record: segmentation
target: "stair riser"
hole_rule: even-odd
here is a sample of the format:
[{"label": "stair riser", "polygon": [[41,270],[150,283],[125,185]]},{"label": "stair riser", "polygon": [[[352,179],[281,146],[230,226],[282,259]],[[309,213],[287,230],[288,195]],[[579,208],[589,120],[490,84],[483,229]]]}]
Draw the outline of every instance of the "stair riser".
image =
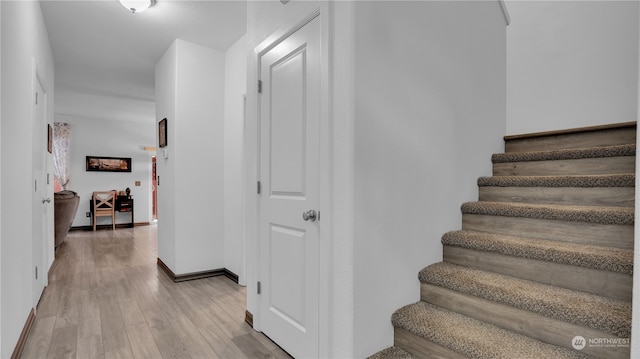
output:
[{"label": "stair riser", "polygon": [[612,298],[630,301],[632,297],[632,275],[603,271],[550,262],[510,256],[445,245],[443,249],[443,260],[447,262],[519,278],[599,295]]},{"label": "stair riser", "polygon": [[470,214],[463,214],[462,227],[464,229],[518,236],[584,244],[605,246],[629,249],[633,249],[634,230],[632,225],[611,225],[552,220],[536,219],[517,217],[510,217]]},{"label": "stair riser", "polygon": [[[571,343],[574,335],[580,335],[586,338],[614,338],[614,335],[598,330],[573,324],[550,318],[541,315],[483,299],[467,295],[438,286],[421,283],[421,300],[465,315],[523,335],[551,344],[573,350]],[[630,348],[626,347],[616,348],[587,347],[580,352],[592,355],[597,358],[629,358]]]},{"label": "stair riser", "polygon": [[431,359],[468,359],[467,357],[449,349],[439,345],[429,340],[414,334],[405,329],[396,327],[394,330],[394,345],[420,358]]},{"label": "stair riser", "polygon": [[591,132],[564,134],[528,138],[505,140],[505,152],[517,152],[540,151],[570,149],[631,144],[636,143],[636,126],[631,127],[621,128]]},{"label": "stair riser", "polygon": [[493,163],[493,176],[539,176],[562,175],[591,175],[612,174],[635,173],[635,156],[623,156],[621,157],[587,158],[581,159],[538,161],[532,161],[497,163]]},{"label": "stair riser", "polygon": [[479,187],[479,201],[506,202],[546,204],[576,205],[595,206],[634,207],[634,199],[635,187],[600,187],[588,188],[566,187],[487,187]]}]

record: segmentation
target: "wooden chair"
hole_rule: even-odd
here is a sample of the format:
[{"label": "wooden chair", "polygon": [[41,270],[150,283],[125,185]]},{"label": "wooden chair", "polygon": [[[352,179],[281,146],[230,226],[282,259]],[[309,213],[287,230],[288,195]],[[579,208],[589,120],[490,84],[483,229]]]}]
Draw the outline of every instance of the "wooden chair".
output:
[{"label": "wooden chair", "polygon": [[93,231],[97,231],[96,230],[97,217],[111,216],[112,220],[112,229],[115,230],[115,205],[116,191],[94,191],[92,196],[93,216]]}]

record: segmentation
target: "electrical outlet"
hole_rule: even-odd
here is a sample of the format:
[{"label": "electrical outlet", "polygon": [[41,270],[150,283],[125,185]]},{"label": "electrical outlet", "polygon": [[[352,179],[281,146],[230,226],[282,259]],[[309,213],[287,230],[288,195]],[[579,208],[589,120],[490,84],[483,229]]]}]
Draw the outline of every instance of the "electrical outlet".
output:
[{"label": "electrical outlet", "polygon": [[86,212],[86,217],[90,217],[90,212]]}]

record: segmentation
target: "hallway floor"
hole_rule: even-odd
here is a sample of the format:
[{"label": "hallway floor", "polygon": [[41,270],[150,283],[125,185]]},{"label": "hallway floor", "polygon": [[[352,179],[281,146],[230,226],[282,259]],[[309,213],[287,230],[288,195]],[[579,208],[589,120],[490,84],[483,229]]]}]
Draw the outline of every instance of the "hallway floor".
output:
[{"label": "hallway floor", "polygon": [[260,333],[255,331],[244,322],[246,290],[225,277],[216,277],[179,283],[174,283],[156,266],[157,254],[156,225],[126,229],[70,232],[65,243],[58,251],[56,260],[50,272],[49,284],[44,293],[38,307],[36,318],[21,358],[271,358],[290,358],[287,354]]}]

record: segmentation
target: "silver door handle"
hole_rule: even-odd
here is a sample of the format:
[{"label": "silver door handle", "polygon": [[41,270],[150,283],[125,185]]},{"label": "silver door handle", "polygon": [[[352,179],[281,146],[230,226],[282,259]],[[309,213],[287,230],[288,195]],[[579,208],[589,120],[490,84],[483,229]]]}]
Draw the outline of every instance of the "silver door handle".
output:
[{"label": "silver door handle", "polygon": [[43,205],[45,203],[51,203],[51,199],[49,198],[45,199],[43,199],[42,201]]},{"label": "silver door handle", "polygon": [[305,221],[308,221],[315,222],[317,218],[317,212],[314,210],[308,210],[310,211],[303,212],[302,216]]}]

